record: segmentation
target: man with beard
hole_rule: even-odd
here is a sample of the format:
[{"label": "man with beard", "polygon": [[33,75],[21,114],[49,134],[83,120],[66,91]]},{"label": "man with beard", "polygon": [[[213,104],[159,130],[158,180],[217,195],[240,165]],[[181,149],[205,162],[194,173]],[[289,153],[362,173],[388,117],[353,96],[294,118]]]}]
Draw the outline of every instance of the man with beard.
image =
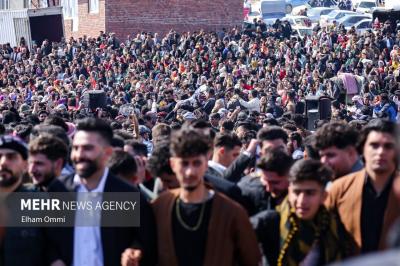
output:
[{"label": "man with beard", "polygon": [[400,178],[398,170],[398,153],[397,127],[395,123],[386,120],[374,119],[365,126],[361,132],[358,144],[358,149],[363,155],[365,166],[361,171],[349,174],[339,179],[335,180],[329,190],[328,197],[326,201],[326,205],[328,209],[337,212],[346,230],[350,233],[356,244],[357,252],[364,254],[380,250],[383,250],[387,248],[386,240],[390,232],[390,228],[400,216],[400,210],[395,196],[394,181]]},{"label": "man with beard", "polygon": [[[156,255],[151,253],[156,252],[154,223],[152,211],[145,199],[141,196],[140,205],[140,216],[141,224],[140,228],[87,226],[86,227],[78,226],[69,229],[68,238],[55,240],[58,246],[56,253],[52,255],[53,260],[60,260],[66,265],[91,265],[95,266],[108,265],[120,265],[121,255],[126,248],[132,247],[134,251],[132,257],[136,264],[140,259],[140,265],[155,265]],[[76,170],[75,175],[67,176],[61,180],[69,191],[82,192],[139,192],[139,190],[109,173],[107,163],[112,153],[111,141],[113,136],[113,132],[109,124],[103,120],[94,118],[88,118],[78,122],[72,145],[71,158]],[[75,221],[82,219],[81,215],[78,211],[75,216]],[[78,200],[85,193],[79,193]]]},{"label": "man with beard", "polygon": [[[242,207],[205,184],[204,177],[208,167],[208,155],[212,145],[210,136],[203,131],[189,127],[185,127],[174,133],[171,139],[171,152],[170,165],[177,178],[180,185],[179,189],[167,191],[160,195],[153,204],[156,219],[158,236],[158,253],[159,265],[190,265],[195,266],[199,265],[218,266],[232,265],[236,263],[240,265],[258,265],[260,258],[260,254],[255,234],[250,225],[246,212]],[[123,265],[131,265],[128,258]]]},{"label": "man with beard", "polygon": [[[44,258],[45,248],[45,243],[43,231],[39,228],[30,227],[10,227],[4,228],[0,227],[0,265],[10,266],[15,265],[23,265],[38,266],[45,265]],[[30,186],[22,184],[23,175],[26,173],[28,152],[27,145],[16,137],[10,136],[2,136],[0,139],[0,191],[3,196],[15,192],[35,192],[34,188]]]},{"label": "man with beard", "polygon": [[59,180],[55,178],[60,176],[68,154],[68,149],[65,143],[60,139],[54,136],[48,135],[42,135],[30,141],[29,147],[28,172],[34,184],[38,186],[41,191],[56,191],[58,187],[62,186]]}]

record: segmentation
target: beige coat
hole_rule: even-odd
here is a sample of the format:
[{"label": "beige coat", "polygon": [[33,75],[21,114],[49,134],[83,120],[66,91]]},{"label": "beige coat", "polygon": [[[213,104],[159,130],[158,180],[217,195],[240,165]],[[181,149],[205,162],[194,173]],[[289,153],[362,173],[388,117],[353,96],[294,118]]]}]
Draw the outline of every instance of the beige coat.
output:
[{"label": "beige coat", "polygon": [[[335,211],[339,214],[340,218],[346,229],[350,234],[355,242],[358,250],[356,251],[360,252],[362,243],[361,234],[361,219],[362,199],[362,195],[366,174],[365,168],[360,171],[356,172],[335,180],[329,190],[328,197],[325,204],[329,210]],[[382,250],[386,248],[386,241],[390,228],[398,217],[400,217],[400,212],[399,203],[395,196],[392,185],[389,196],[385,212],[383,223],[381,236],[379,244],[379,249]],[[399,174],[397,174],[396,178],[400,178]]]}]

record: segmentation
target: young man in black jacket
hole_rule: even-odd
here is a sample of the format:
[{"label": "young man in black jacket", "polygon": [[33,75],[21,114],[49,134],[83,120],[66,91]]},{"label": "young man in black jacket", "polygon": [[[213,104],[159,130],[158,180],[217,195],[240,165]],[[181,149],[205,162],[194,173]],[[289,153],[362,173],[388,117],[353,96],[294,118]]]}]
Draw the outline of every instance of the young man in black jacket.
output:
[{"label": "young man in black jacket", "polygon": [[[0,220],[1,218],[0,235],[0,265],[8,266],[19,265],[24,265],[37,266],[46,265],[45,259],[46,249],[46,245],[45,234],[43,228],[29,226],[21,227],[3,227],[5,224],[4,217],[10,217],[15,214],[15,210],[9,208],[1,209]],[[28,149],[26,144],[17,138],[12,136],[0,136],[0,189],[1,195],[9,197],[12,193],[29,192],[38,192],[35,187],[23,184],[23,177],[27,170],[27,165]]]},{"label": "young man in black jacket", "polygon": [[318,161],[314,160],[300,160],[294,164],[290,171],[288,197],[278,206],[276,211],[268,211],[262,212],[251,218],[252,225],[256,231],[264,253],[269,265],[299,265],[304,263],[304,265],[323,265],[340,260],[352,253],[352,245],[343,227],[335,216],[327,211],[323,204],[327,194],[325,190],[325,186],[332,176],[332,171]]}]

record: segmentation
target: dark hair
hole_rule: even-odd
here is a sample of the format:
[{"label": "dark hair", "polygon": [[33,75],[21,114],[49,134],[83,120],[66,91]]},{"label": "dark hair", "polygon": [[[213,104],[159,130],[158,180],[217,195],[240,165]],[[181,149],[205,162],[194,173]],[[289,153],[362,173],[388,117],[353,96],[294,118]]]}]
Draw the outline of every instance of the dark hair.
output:
[{"label": "dark hair", "polygon": [[286,123],[281,127],[284,129],[288,131],[294,132],[297,131],[297,128],[294,124],[290,123]]},{"label": "dark hair", "polygon": [[312,159],[319,160],[319,154],[315,146],[316,145],[315,140],[315,135],[310,135],[306,137],[303,142],[304,149],[306,152],[309,158]]},{"label": "dark hair", "polygon": [[153,140],[158,140],[164,138],[168,138],[171,134],[171,128],[168,124],[162,123],[157,123],[152,129],[152,136]]},{"label": "dark hair", "polygon": [[293,163],[293,161],[292,157],[285,152],[279,149],[274,149],[261,158],[257,166],[258,167],[263,170],[266,171],[276,172],[279,176],[282,176],[287,175]]},{"label": "dark hair", "polygon": [[35,115],[27,115],[23,120],[30,124],[35,125],[40,124],[40,122],[37,116]]},{"label": "dark hair", "polygon": [[269,126],[279,126],[279,124],[277,120],[273,118],[267,118],[263,120],[263,124],[265,124]]},{"label": "dark hair", "polygon": [[242,146],[242,142],[241,141],[237,135],[233,133],[218,133],[214,139],[214,147],[222,147],[226,148],[230,150],[234,149],[237,146]]},{"label": "dark hair", "polygon": [[174,121],[170,124],[171,130],[179,130],[182,126],[182,124],[178,121]]},{"label": "dark hair", "polygon": [[22,139],[27,140],[32,130],[32,125],[30,124],[27,125],[23,124],[18,124],[15,128],[14,130],[17,136]]},{"label": "dark hair", "polygon": [[209,117],[211,118],[209,119],[221,119],[221,115],[218,113],[213,113],[212,114],[211,113]]},{"label": "dark hair", "polygon": [[235,126],[235,130],[236,129],[240,127],[242,127],[247,130],[254,130],[254,126],[249,122],[241,121],[242,122],[237,122]]},{"label": "dark hair", "polygon": [[379,132],[382,133],[386,133],[394,137],[397,144],[398,140],[396,137],[396,134],[398,131],[397,125],[394,123],[388,120],[382,119],[373,119],[365,126],[361,132],[360,136],[358,140],[357,147],[360,154],[362,154],[364,145],[367,139],[369,134],[373,131]]},{"label": "dark hair", "polygon": [[57,137],[49,134],[44,134],[37,137],[30,141],[29,146],[29,154],[35,155],[38,154],[44,154],[50,161],[55,161],[61,158],[63,159],[64,165],[67,160],[68,152],[68,148],[64,141]]},{"label": "dark hair", "polygon": [[86,119],[79,120],[76,128],[77,132],[80,131],[94,132],[99,134],[108,144],[112,143],[113,136],[113,132],[111,127],[107,121],[97,118],[84,118]]},{"label": "dark hair", "polygon": [[3,123],[2,125],[0,122],[0,135],[6,134],[5,133],[6,129]]},{"label": "dark hair", "polygon": [[115,122],[115,121],[110,124],[110,125],[114,131],[115,130],[122,129],[122,125],[118,122]]},{"label": "dark hair", "polygon": [[215,138],[216,132],[213,130],[210,122],[205,120],[196,120],[191,124],[184,124],[183,127],[188,126],[189,126],[196,130],[196,129],[200,129],[202,131],[211,138],[212,141]]},{"label": "dark hair", "polygon": [[39,124],[41,125],[37,125],[32,129],[30,137],[31,140],[43,134],[48,134],[56,137],[62,140],[67,147],[69,147],[70,143],[70,141],[68,137],[66,132],[60,127],[55,125],[47,125]]},{"label": "dark hair", "polygon": [[289,139],[294,140],[296,140],[297,144],[299,147],[302,146],[303,140],[301,135],[299,134],[301,133],[295,132],[291,132],[289,135]]},{"label": "dark hair", "polygon": [[3,116],[2,123],[4,124],[8,124],[14,122],[16,122],[18,120],[17,116],[14,112],[7,110],[6,110],[2,112],[2,118]]},{"label": "dark hair", "polygon": [[141,142],[138,141],[133,139],[130,139],[125,141],[125,145],[132,147],[132,148],[137,155],[143,156],[147,157],[148,151],[147,146]]},{"label": "dark hair", "polygon": [[253,98],[254,96],[254,98],[258,96],[258,91],[256,90],[251,90],[250,92],[252,96]]},{"label": "dark hair", "polygon": [[281,139],[286,143],[287,143],[288,137],[287,133],[281,128],[277,126],[273,126],[269,127],[263,128],[258,132],[257,138],[261,141],[265,141],[272,140]]},{"label": "dark hair", "polygon": [[118,136],[125,140],[128,140],[133,139],[133,135],[127,131],[126,131],[122,129],[116,129],[118,130],[113,130],[114,134],[114,136]]},{"label": "dark hair", "polygon": [[301,159],[294,164],[290,170],[289,177],[289,181],[290,183],[306,181],[313,181],[318,182],[321,186],[325,187],[326,184],[333,178],[333,174],[332,170],[319,161],[311,159]]},{"label": "dark hair", "polygon": [[316,132],[315,136],[316,146],[317,149],[325,149],[331,147],[336,147],[339,149],[343,149],[349,146],[355,146],[357,142],[358,134],[356,130],[344,122],[335,121],[325,124],[320,128]]},{"label": "dark hair", "polygon": [[66,133],[67,131],[68,133],[68,126],[65,122],[62,117],[55,115],[51,115],[47,117],[46,118],[43,123],[45,125],[55,125],[60,127],[64,129]]},{"label": "dark hair", "polygon": [[291,118],[295,123],[296,126],[299,127],[303,127],[304,125],[304,115],[300,114],[293,114]]},{"label": "dark hair", "polygon": [[170,147],[172,156],[185,158],[197,156],[202,155],[206,155],[210,150],[212,146],[212,141],[210,136],[203,130],[196,129],[190,126],[185,125],[179,130],[173,133],[171,137],[171,143]]},{"label": "dark hair", "polygon": [[159,142],[154,148],[151,155],[146,164],[147,168],[150,172],[153,177],[157,177],[164,173],[171,175],[175,173],[171,169],[169,162],[170,156],[171,158],[170,147],[170,142],[168,141],[162,141],[164,142]]},{"label": "dark hair", "polygon": [[257,132],[253,130],[252,130],[245,132],[244,137],[243,135],[240,139],[243,145],[244,144],[248,144],[250,143],[252,139],[256,139],[257,136]]},{"label": "dark hair", "polygon": [[128,153],[124,151],[119,150],[115,151],[114,151],[110,159],[109,160],[108,165],[110,168],[110,172],[115,175],[121,178],[132,174],[137,172],[137,165],[135,159]]},{"label": "dark hair", "polygon": [[223,128],[228,131],[233,131],[234,127],[234,122],[229,120],[225,120],[222,124],[222,128]]},{"label": "dark hair", "polygon": [[122,148],[124,147],[124,139],[121,137],[117,135],[114,135],[112,139],[111,145],[112,147],[116,147],[117,149],[117,147]]}]

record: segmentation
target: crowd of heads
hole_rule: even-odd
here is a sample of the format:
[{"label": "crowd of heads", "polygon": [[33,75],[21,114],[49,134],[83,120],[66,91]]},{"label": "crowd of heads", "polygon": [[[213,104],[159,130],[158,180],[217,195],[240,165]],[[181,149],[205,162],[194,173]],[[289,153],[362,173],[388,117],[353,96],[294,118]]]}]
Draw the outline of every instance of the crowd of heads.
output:
[{"label": "crowd of heads", "polygon": [[[334,180],[363,168],[371,175],[393,174],[398,165],[396,128],[397,114],[400,104],[400,34],[389,23],[361,35],[337,25],[325,28],[316,27],[312,35],[301,38],[291,36],[278,22],[269,27],[257,20],[254,30],[237,28],[215,32],[204,31],[180,33],[172,30],[163,37],[146,31],[119,41],[114,35],[101,32],[98,37],[69,38],[58,43],[46,41],[28,48],[23,38],[16,48],[7,44],[0,46],[0,104],[1,118],[0,161],[0,187],[13,187],[30,179],[44,189],[53,178],[72,172],[88,180],[103,173],[104,167],[109,167],[111,173],[137,186],[158,178],[161,183],[154,182],[154,192],[180,187],[189,193],[204,185],[204,178],[210,170],[210,161],[217,165],[215,173],[223,175],[239,156],[246,154],[252,159],[235,178],[236,182],[246,175],[257,175],[265,191],[278,203],[289,194],[289,200],[299,219],[312,219],[326,198],[325,187]],[[309,96],[329,97],[332,103],[332,116],[315,121],[315,127],[308,127],[307,100]],[[103,91],[105,106],[92,108],[89,95],[94,91]],[[358,89],[350,94],[343,86],[347,78],[353,78]],[[311,200],[304,204],[305,195]],[[341,84],[339,76],[346,76]]]}]

